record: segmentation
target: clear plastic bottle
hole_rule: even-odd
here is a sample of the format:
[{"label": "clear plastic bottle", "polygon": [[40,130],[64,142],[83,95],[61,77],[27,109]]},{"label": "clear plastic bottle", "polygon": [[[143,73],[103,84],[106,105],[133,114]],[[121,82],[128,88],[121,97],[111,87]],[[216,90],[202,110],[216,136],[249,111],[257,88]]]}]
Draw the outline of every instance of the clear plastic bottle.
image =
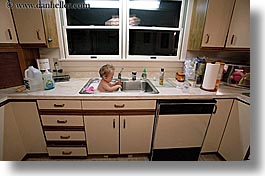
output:
[{"label": "clear plastic bottle", "polygon": [[159,80],[159,84],[162,85],[163,85],[164,81],[164,68],[161,68]]},{"label": "clear plastic bottle", "polygon": [[47,70],[49,69],[46,69],[42,76],[43,78],[44,89],[47,90],[53,89],[54,88],[54,84],[55,84],[53,79],[52,77],[52,73]]}]

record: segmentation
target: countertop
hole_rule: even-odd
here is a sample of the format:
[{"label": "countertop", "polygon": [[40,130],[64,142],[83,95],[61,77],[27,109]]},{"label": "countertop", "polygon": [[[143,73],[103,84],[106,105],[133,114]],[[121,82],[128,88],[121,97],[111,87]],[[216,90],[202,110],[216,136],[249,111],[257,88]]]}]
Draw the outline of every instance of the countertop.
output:
[{"label": "countertop", "polygon": [[[235,88],[223,85],[215,92],[206,91],[201,89],[197,87],[190,87],[187,89],[181,88],[182,83],[179,83],[173,79],[166,79],[163,86],[159,85],[157,80],[151,80],[156,87],[160,94],[153,94],[132,92],[130,93],[118,92],[104,93],[96,92],[93,94],[79,94],[79,92],[89,79],[85,78],[71,78],[70,81],[64,82],[59,82],[55,83],[55,88],[51,90],[47,90],[31,92],[27,91],[20,93],[15,92],[17,87],[15,87],[4,89],[0,89],[0,103],[9,99],[83,99],[99,99],[103,100],[116,99],[190,99],[221,98],[237,98],[245,102],[250,104],[250,97],[241,94],[244,93],[249,93],[251,90],[245,89]],[[178,84],[180,87],[177,87]]]}]

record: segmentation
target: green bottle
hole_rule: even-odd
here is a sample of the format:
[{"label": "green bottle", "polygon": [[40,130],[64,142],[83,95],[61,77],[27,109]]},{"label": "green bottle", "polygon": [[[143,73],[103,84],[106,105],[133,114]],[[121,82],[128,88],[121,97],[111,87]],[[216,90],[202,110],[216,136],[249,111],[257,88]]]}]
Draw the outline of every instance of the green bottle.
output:
[{"label": "green bottle", "polygon": [[146,79],[147,77],[146,68],[144,68],[142,75],[142,79]]}]

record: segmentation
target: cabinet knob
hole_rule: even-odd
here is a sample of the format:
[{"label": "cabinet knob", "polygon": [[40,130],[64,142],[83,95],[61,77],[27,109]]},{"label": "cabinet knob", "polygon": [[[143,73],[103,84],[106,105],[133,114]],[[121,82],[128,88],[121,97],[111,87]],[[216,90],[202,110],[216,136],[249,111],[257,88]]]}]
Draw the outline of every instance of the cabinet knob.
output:
[{"label": "cabinet knob", "polygon": [[51,42],[54,40],[52,38],[47,38],[49,39],[46,41]]}]

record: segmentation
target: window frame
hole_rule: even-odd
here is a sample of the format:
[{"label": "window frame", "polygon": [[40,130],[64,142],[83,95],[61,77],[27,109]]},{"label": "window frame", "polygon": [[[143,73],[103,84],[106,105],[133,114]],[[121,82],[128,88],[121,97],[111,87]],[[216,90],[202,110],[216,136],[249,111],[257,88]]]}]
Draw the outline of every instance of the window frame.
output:
[{"label": "window frame", "polygon": [[[186,28],[184,20],[188,17],[188,13],[186,9],[186,17],[184,16],[185,10],[185,6],[188,10],[188,0],[175,0],[178,1],[182,1],[180,14],[179,25],[177,28],[169,27],[156,27],[134,26],[129,26],[129,20],[130,12],[128,4],[129,0],[119,0],[119,26],[92,26],[94,25],[88,26],[68,26],[67,19],[66,8],[62,8],[59,12],[59,16],[60,26],[62,37],[62,47],[63,51],[61,52],[64,54],[66,61],[67,59],[72,60],[105,60],[112,61],[110,60],[121,61],[127,61],[125,60],[134,61],[146,61],[150,60],[165,61],[181,61],[182,50],[183,50],[185,28]],[[69,53],[68,46],[67,29],[119,29],[119,55],[70,55]],[[177,54],[176,56],[171,56],[149,55],[129,55],[129,30],[132,29],[150,30],[159,31],[179,31],[179,36]],[[65,0],[59,0],[62,1],[65,3]]]}]

